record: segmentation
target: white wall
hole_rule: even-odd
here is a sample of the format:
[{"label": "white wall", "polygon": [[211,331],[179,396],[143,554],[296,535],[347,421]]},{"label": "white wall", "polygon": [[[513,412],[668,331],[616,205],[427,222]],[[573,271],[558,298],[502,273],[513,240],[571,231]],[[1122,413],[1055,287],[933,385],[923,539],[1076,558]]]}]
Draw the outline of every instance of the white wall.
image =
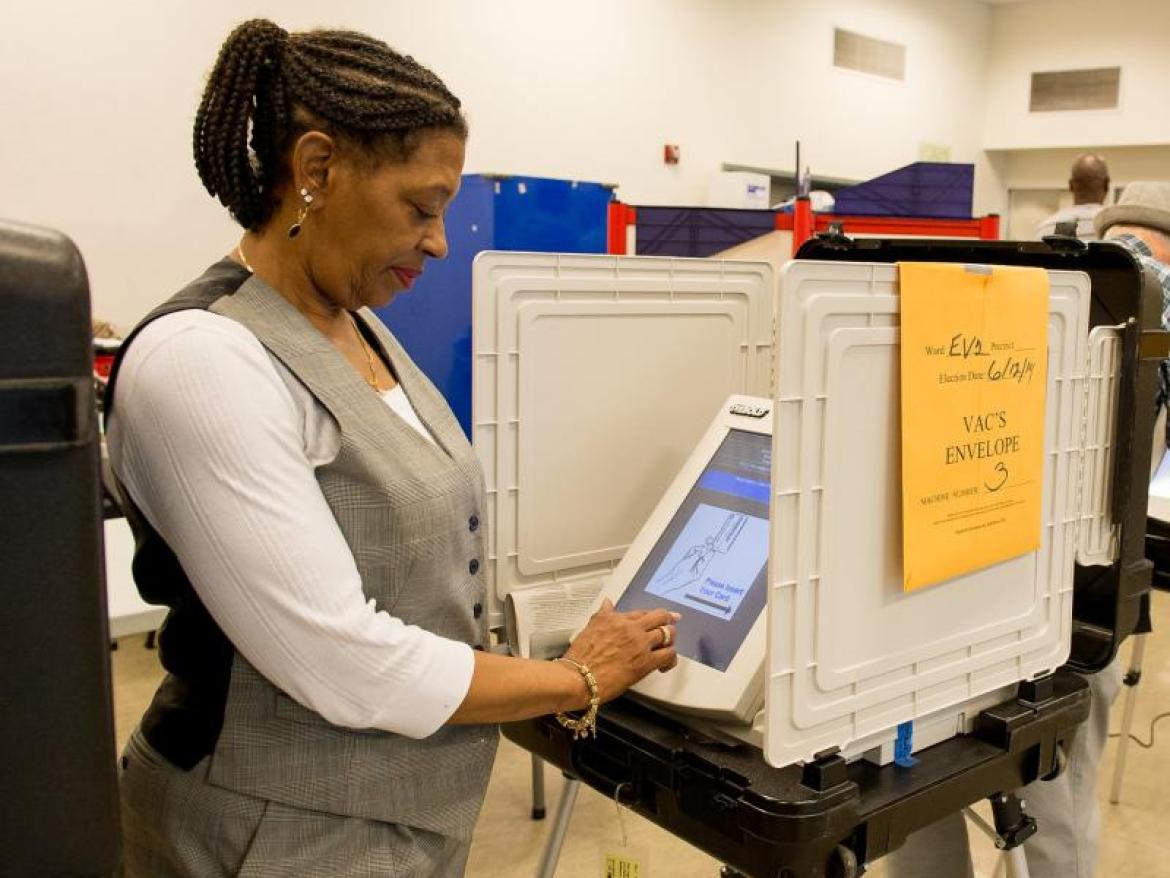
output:
[{"label": "white wall", "polygon": [[[724,161],[790,169],[795,139],[801,138],[804,158],[821,174],[864,179],[915,160],[920,140],[951,146],[953,161],[979,160],[982,94],[991,12],[978,0],[659,0],[567,2],[495,0],[272,2],[106,0],[97,4],[45,0],[13,6],[0,29],[0,81],[4,82],[4,124],[0,129],[1,214],[58,227],[74,237],[88,261],[97,314],[125,327],[234,244],[238,230],[200,187],[190,153],[190,128],[201,85],[221,40],[237,21],[266,14],[290,29],[335,25],[369,31],[433,67],[464,100],[472,127],[467,170],[524,173],[618,183],[621,197],[633,203],[703,204],[709,177]],[[831,67],[834,25],[907,44],[907,80],[903,85]],[[674,168],[662,165],[662,144],[679,143],[683,162]]]},{"label": "white wall", "polygon": [[1072,163],[1083,151],[1090,150],[1099,153],[1107,162],[1113,188],[1121,187],[1136,180],[1153,180],[1170,181],[1170,145],[1159,146],[1121,147],[1111,146],[1080,147],[1073,149],[1041,149],[1012,151],[1004,154],[1002,181],[1006,189],[1062,189],[1066,187]]},{"label": "white wall", "polygon": [[[1167,49],[1167,36],[1170,32],[1170,4],[1164,0],[1037,0],[995,7],[992,18],[987,88],[984,146],[988,149],[1079,147],[1087,143],[1106,146],[1170,144],[1170,115],[1163,110],[1170,77],[1170,53]],[[1117,110],[1031,113],[1028,109],[1031,76],[1033,72],[1121,65],[1120,106]]]}]

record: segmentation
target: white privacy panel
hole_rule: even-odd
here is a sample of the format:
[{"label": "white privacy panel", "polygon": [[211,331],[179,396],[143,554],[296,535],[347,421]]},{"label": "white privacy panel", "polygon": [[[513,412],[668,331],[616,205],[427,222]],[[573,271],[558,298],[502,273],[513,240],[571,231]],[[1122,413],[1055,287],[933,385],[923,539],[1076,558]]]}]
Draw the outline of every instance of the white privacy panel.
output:
[{"label": "white privacy panel", "polygon": [[1090,289],[1085,274],[1051,272],[1041,550],[927,588],[903,592],[901,562],[900,424],[897,266],[799,261],[787,266],[781,282],[774,447],[766,699],[765,756],[774,765],[788,764],[834,746],[853,754],[884,743],[897,724],[966,705],[984,694],[1062,664],[1069,650],[1085,397]]},{"label": "white privacy panel", "polygon": [[1110,565],[1118,556],[1120,532],[1112,517],[1112,502],[1117,418],[1122,352],[1122,327],[1098,326],[1089,334],[1089,367],[1087,383],[1084,452],[1084,464],[1082,469],[1079,540],[1077,562],[1083,565]]},{"label": "white privacy panel", "polygon": [[616,564],[724,400],[733,393],[771,396],[774,281],[768,264],[725,260],[486,252],[475,260],[473,290],[473,442],[484,466],[489,508],[489,572],[497,600],[513,588],[607,572]]}]

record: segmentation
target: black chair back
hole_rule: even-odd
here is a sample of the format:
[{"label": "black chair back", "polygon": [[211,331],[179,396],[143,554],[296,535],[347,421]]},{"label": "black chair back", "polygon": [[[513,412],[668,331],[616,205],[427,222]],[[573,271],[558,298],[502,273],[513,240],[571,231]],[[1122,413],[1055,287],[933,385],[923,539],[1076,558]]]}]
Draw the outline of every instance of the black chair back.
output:
[{"label": "black chair back", "polygon": [[84,264],[74,243],[57,232],[0,220],[0,688],[0,876],[103,876],[117,873],[120,839],[99,485],[99,441],[94,400],[89,292]]}]

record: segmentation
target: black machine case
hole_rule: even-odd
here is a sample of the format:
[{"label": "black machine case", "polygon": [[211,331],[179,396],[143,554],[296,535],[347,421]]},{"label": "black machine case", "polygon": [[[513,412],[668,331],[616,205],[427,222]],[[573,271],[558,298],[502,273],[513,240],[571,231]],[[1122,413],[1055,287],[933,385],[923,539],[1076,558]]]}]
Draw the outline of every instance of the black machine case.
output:
[{"label": "black machine case", "polygon": [[84,264],[74,244],[58,232],[0,221],[0,544],[4,561],[0,584],[4,605],[0,620],[0,749],[6,762],[0,788],[5,799],[0,831],[0,876],[95,876],[115,874],[121,858],[99,487],[99,446],[93,377],[89,291]]},{"label": "black machine case", "polygon": [[[1113,479],[1112,518],[1120,527],[1119,556],[1111,566],[1075,568],[1073,641],[1068,666],[1047,677],[1021,683],[1016,698],[980,712],[972,734],[956,737],[917,753],[913,767],[846,761],[833,751],[814,761],[778,769],[766,764],[759,749],[709,739],[675,719],[623,697],[601,708],[597,738],[576,741],[550,717],[504,726],[506,737],[610,797],[620,788],[621,799],[640,814],[746,875],[773,878],[856,875],[863,866],[899,847],[911,833],[978,800],[1009,792],[1059,771],[1062,747],[1089,713],[1089,686],[1077,672],[1091,673],[1108,666],[1126,636],[1147,626],[1152,564],[1144,557],[1147,493],[1159,365],[1170,349],[1170,338],[1161,326],[1162,294],[1158,283],[1123,246],[1056,237],[1033,243],[952,240],[852,239],[834,231],[805,243],[796,258],[879,263],[910,261],[1014,265],[1086,272],[1092,285],[1090,326],[1124,326]],[[1003,835],[1016,830],[1020,841],[1029,828],[1023,824],[997,826]]]}]

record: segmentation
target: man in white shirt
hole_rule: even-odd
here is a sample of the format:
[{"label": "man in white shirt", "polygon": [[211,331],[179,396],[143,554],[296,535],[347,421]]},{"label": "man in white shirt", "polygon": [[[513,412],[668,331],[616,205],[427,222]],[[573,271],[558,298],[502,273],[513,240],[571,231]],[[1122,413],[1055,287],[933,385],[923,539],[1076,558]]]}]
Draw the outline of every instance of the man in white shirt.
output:
[{"label": "man in white shirt", "polygon": [[1054,234],[1059,223],[1077,222],[1077,237],[1086,241],[1097,240],[1098,236],[1094,226],[1094,218],[1103,207],[1109,191],[1110,181],[1107,165],[1101,155],[1085,152],[1076,159],[1071,170],[1068,185],[1073,197],[1073,205],[1057,211],[1038,225],[1035,234],[1037,239]]}]

